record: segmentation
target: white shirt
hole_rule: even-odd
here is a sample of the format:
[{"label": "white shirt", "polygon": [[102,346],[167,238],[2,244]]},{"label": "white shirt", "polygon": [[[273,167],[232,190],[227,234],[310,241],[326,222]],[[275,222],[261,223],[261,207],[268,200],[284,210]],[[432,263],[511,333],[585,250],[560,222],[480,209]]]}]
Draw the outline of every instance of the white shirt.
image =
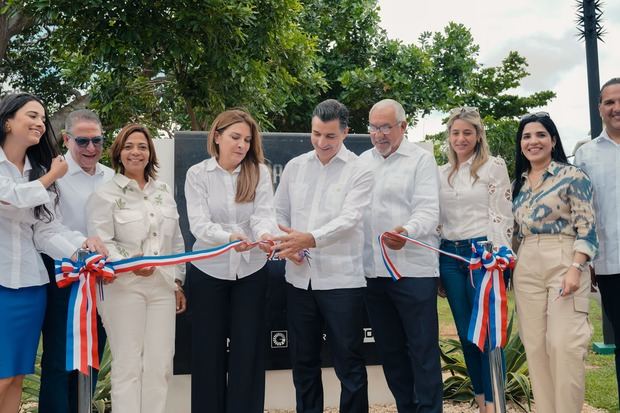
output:
[{"label": "white shirt", "polygon": [[599,137],[585,144],[578,149],[575,155],[575,165],[582,169],[589,177],[593,186],[596,223],[596,230],[599,242],[599,249],[594,262],[596,274],[620,274],[620,145],[614,142],[604,130]]},{"label": "white shirt", "polygon": [[[114,261],[139,255],[147,256],[176,254],[184,252],[184,244],[179,225],[177,209],[173,194],[167,184],[151,178],[141,190],[136,181],[121,174],[116,174],[111,180],[101,185],[87,200],[88,222],[88,233],[99,236],[108,248],[110,260]],[[157,267],[154,275],[159,274],[173,287],[175,279],[185,280],[185,264],[174,266]],[[131,284],[137,276],[132,273],[123,273],[115,282]]]},{"label": "white shirt", "polygon": [[366,283],[363,274],[362,256],[363,250],[363,236],[362,219],[364,209],[369,205],[373,182],[371,171],[361,162],[355,154],[342,145],[340,150],[325,166],[320,162],[314,150],[291,159],[285,167],[276,194],[276,211],[279,224],[304,232],[310,232],[315,239],[316,247],[310,250],[311,258],[309,266],[305,261],[300,265],[287,261],[286,266],[286,281],[298,288],[307,289],[311,285],[312,289],[321,290],[364,287]]},{"label": "white shirt", "polygon": [[[366,212],[364,222],[365,239],[364,258],[364,271],[366,276],[370,278],[390,276],[382,260],[378,236],[385,231],[390,231],[397,226],[403,226],[409,236],[437,247],[439,243],[437,232],[439,213],[437,165],[431,153],[415,144],[403,139],[397,150],[385,159],[374,147],[363,153],[359,159],[374,169],[374,188],[371,207]],[[408,243],[400,250],[388,250],[389,257],[404,277],[438,277],[438,260],[436,252]]]},{"label": "white shirt", "polygon": [[87,235],[87,223],[86,204],[89,197],[101,184],[110,180],[114,175],[114,170],[99,163],[96,164],[96,172],[92,175],[86,173],[74,160],[70,152],[66,152],[65,159],[68,166],[68,172],[56,182],[60,192],[59,205],[63,224],[72,229]]},{"label": "white shirt", "polygon": [[[50,281],[39,252],[43,252],[56,259],[70,257],[86,238],[82,234],[69,230],[60,223],[49,193],[38,180],[29,182],[29,175],[32,168],[27,157],[22,174],[7,158],[4,152],[0,147],[0,202],[0,270],[0,285],[7,288],[19,288],[42,285]],[[48,223],[36,218],[33,207],[46,204],[48,209],[54,213],[54,219]]]},{"label": "white shirt", "polygon": [[440,193],[440,233],[442,238],[453,241],[464,240],[486,236],[488,240],[493,242],[494,246],[511,246],[514,224],[512,205],[511,185],[505,162],[502,158],[491,156],[477,171],[478,178],[475,182],[471,174],[472,157],[460,165],[458,170],[452,176],[450,183],[448,179],[452,166],[448,163],[439,167],[441,184]]},{"label": "white shirt", "polygon": [[[232,174],[222,168],[215,158],[209,158],[191,167],[186,174],[185,193],[190,230],[196,238],[193,249],[200,250],[228,243],[232,233],[244,234],[250,241],[258,241],[262,235],[269,233],[273,235],[278,234],[273,201],[273,189],[269,171],[266,165],[261,164],[259,168],[260,175],[253,202],[236,203],[237,180],[242,167],[237,167]],[[266,253],[256,247],[251,250],[241,253],[233,251],[208,260],[197,261],[192,264],[205,273],[218,279],[233,280],[251,275],[263,267],[266,262]]]}]

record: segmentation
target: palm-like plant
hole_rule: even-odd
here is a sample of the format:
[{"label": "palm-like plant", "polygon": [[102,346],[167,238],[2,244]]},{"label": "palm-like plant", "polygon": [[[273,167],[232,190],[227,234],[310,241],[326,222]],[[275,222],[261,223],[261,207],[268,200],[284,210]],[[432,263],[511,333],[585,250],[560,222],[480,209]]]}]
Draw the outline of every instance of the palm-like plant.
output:
[{"label": "palm-like plant", "polygon": [[[510,338],[504,350],[506,365],[505,397],[525,412],[531,411],[532,394],[524,348],[518,334],[512,334],[514,314],[510,318],[507,334]],[[440,339],[441,356],[443,364],[442,371],[451,373],[449,377],[444,380],[444,399],[474,402],[474,392],[463,357],[461,341],[450,339]]]}]

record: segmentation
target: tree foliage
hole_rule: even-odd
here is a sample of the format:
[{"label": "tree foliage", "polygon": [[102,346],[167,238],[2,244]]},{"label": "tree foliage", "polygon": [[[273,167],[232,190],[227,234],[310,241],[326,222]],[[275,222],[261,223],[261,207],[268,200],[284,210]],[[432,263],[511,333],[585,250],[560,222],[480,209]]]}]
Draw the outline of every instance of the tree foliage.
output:
[{"label": "tree foliage", "polygon": [[522,97],[513,92],[527,74],[527,61],[516,52],[510,52],[499,66],[485,67],[478,62],[478,47],[469,30],[461,24],[449,23],[441,32],[424,32],[414,45],[389,38],[381,27],[377,0],[181,0],[0,0],[0,53],[0,77],[3,89],[14,88],[37,93],[61,115],[73,107],[88,105],[101,113],[106,129],[115,129],[129,121],[140,121],[160,130],[171,132],[176,129],[206,129],[214,116],[225,108],[243,106],[255,115],[266,129],[286,131],[307,131],[311,112],[317,103],[327,98],[338,98],[350,108],[352,131],[365,132],[368,110],[377,100],[390,97],[404,103],[411,125],[434,110],[444,111],[454,106],[473,105],[495,120],[510,119],[546,102],[554,96],[549,90]]}]

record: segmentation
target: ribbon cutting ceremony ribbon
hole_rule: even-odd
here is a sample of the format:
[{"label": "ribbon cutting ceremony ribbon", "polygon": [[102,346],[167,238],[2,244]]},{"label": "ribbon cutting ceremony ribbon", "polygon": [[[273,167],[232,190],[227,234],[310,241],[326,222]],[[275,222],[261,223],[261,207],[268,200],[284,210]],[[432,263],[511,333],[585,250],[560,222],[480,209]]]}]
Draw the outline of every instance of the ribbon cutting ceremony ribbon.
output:
[{"label": "ribbon cutting ceremony ribbon", "polygon": [[[67,325],[66,370],[71,371],[76,369],[88,376],[88,366],[99,369],[99,362],[97,340],[96,314],[97,302],[95,295],[98,285],[101,299],[103,297],[102,282],[106,280],[111,281],[119,274],[133,271],[145,268],[183,264],[194,261],[209,259],[225,253],[245,241],[238,240],[210,249],[194,251],[165,256],[143,256],[124,259],[113,262],[107,261],[105,257],[99,254],[92,254],[82,262],[74,262],[65,258],[55,261],[56,284],[61,288],[71,286],[70,298],[68,308]],[[257,241],[255,242],[246,242],[250,247],[263,243],[273,246],[274,241]],[[267,255],[267,260],[277,260],[277,250]],[[304,251],[304,257],[309,261],[309,254]]]},{"label": "ribbon cutting ceremony ribbon", "polygon": [[505,246],[501,246],[497,251],[490,252],[485,250],[482,245],[472,244],[472,258],[468,259],[459,255],[447,252],[424,242],[393,232],[384,232],[378,238],[381,253],[384,264],[388,272],[394,281],[398,281],[402,276],[389,257],[385,243],[385,237],[398,238],[416,245],[453,258],[468,264],[473,282],[472,270],[486,268],[482,281],[476,288],[475,299],[467,338],[482,351],[484,350],[487,333],[490,340],[490,348],[503,347],[507,344],[507,298],[503,275],[505,269],[514,267],[517,258],[512,251]]},{"label": "ribbon cutting ceremony ribbon", "polygon": [[507,342],[507,298],[504,280],[504,270],[515,267],[515,256],[509,248],[501,246],[498,251],[488,252],[480,245],[472,245],[473,253],[470,270],[481,268],[486,269],[481,282],[476,288],[474,303],[468,333],[468,340],[475,344],[483,352],[487,336],[489,340],[489,348],[504,347]]}]

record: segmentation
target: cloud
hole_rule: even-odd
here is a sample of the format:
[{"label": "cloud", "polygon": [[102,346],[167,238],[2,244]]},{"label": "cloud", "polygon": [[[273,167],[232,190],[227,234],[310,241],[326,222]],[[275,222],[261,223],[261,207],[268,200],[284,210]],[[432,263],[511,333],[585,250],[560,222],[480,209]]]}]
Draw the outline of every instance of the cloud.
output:
[{"label": "cloud", "polygon": [[525,91],[537,91],[554,88],[558,83],[563,75],[579,65],[585,63],[585,54],[583,43],[579,41],[575,32],[565,31],[563,35],[559,38],[547,33],[538,33],[519,38],[511,38],[496,47],[487,60],[493,64],[500,64],[501,60],[512,50],[516,51],[526,58],[529,65],[527,69],[530,75],[524,79],[521,86]]}]

